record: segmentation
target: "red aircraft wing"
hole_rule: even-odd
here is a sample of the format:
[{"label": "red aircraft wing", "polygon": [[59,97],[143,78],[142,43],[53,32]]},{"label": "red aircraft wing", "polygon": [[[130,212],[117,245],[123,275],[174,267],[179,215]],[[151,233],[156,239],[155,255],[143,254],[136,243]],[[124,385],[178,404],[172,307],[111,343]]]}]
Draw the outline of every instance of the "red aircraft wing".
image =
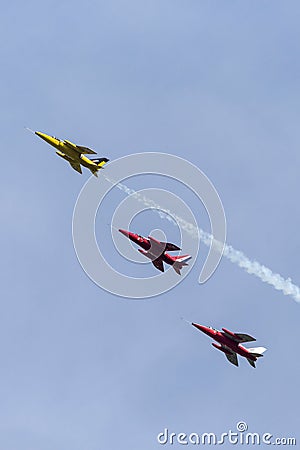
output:
[{"label": "red aircraft wing", "polygon": [[161,258],[159,258],[153,261],[152,262],[155,267],[162,272],[164,272],[164,267],[163,262]]},{"label": "red aircraft wing", "polygon": [[233,352],[231,353],[225,353],[225,355],[229,362],[237,366],[239,365],[238,362],[237,353]]},{"label": "red aircraft wing", "polygon": [[238,338],[240,343],[245,342],[255,341],[257,340],[253,337],[247,334],[241,333],[235,333],[235,334]]},{"label": "red aircraft wing", "polygon": [[148,236],[149,241],[151,246],[151,253],[158,251],[160,251],[160,255],[162,252],[169,251],[180,251],[181,249],[176,245],[172,243],[159,241],[152,237],[153,236]]},{"label": "red aircraft wing", "polygon": [[162,242],[163,245],[165,245],[165,250],[168,251],[180,251],[181,249],[176,245],[172,243],[164,243]]},{"label": "red aircraft wing", "polygon": [[256,340],[255,338],[247,334],[241,333],[235,333],[225,328],[222,328],[222,334],[227,337],[236,342],[239,343],[254,341]]},{"label": "red aircraft wing", "polygon": [[165,243],[163,243],[150,236],[148,236],[148,239],[150,244],[150,248],[147,252],[155,257],[155,259],[160,257],[166,251],[166,247]]}]

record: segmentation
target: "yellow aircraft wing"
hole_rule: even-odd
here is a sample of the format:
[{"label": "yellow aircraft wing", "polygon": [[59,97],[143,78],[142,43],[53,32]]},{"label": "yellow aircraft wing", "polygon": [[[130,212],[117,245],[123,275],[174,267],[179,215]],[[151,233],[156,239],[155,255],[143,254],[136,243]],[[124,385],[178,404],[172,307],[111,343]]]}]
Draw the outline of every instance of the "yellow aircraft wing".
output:
[{"label": "yellow aircraft wing", "polygon": [[81,154],[95,154],[98,152],[93,151],[95,150],[90,149],[87,147],[76,145],[78,146],[76,146],[78,150],[79,150]]},{"label": "yellow aircraft wing", "polygon": [[71,161],[73,162],[69,161],[70,164],[72,168],[81,174],[82,174],[82,172],[81,167],[79,162]]},{"label": "yellow aircraft wing", "polygon": [[93,150],[88,148],[89,147],[81,146],[77,145],[67,140],[64,140],[63,143],[74,150],[78,151],[81,154],[94,154],[98,153]]}]

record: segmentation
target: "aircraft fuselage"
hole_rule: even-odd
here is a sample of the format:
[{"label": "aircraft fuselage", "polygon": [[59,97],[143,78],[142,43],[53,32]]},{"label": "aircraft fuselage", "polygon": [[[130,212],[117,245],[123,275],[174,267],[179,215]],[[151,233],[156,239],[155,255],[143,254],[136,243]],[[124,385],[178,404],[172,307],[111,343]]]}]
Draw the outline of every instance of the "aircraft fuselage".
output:
[{"label": "aircraft fuselage", "polygon": [[96,164],[84,155],[79,153],[76,149],[76,145],[69,141],[62,141],[56,137],[50,136],[44,133],[39,132],[35,132],[39,137],[52,146],[57,150],[56,154],[69,162],[73,161],[78,162],[83,166],[89,169],[93,172],[93,171],[98,170],[97,164]]},{"label": "aircraft fuselage", "polygon": [[[243,357],[245,357],[253,361],[257,361],[257,357],[249,352],[248,349],[243,346],[239,343],[234,341],[228,337],[223,334],[219,331],[209,327],[203,326],[192,322],[192,325],[219,343],[226,348],[227,348],[238,354]],[[215,344],[211,344],[216,348],[226,353],[226,351]]]},{"label": "aircraft fuselage", "polygon": [[148,257],[154,260],[158,258],[162,259],[163,261],[164,262],[170,265],[173,265],[176,261],[173,256],[169,254],[164,251],[162,251],[160,255],[154,254],[156,253],[151,254],[151,245],[150,240],[144,237],[134,233],[124,230],[119,230],[120,232],[132,241],[148,252],[147,258]]}]

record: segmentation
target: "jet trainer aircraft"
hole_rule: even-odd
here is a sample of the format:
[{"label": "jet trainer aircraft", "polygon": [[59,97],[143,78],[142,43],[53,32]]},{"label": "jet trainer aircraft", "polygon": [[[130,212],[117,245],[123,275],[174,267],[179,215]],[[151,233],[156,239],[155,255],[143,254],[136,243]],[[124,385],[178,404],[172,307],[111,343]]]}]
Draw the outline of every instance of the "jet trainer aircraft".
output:
[{"label": "jet trainer aircraft", "polygon": [[166,242],[161,242],[150,236],[148,236],[148,239],[141,236],[125,230],[119,229],[121,233],[144,249],[145,250],[138,249],[139,252],[150,259],[155,267],[162,272],[164,272],[164,262],[172,266],[177,274],[181,275],[181,271],[182,267],[189,265],[185,263],[191,259],[191,255],[173,256],[169,255],[166,251],[177,251],[182,250],[174,244]]},{"label": "jet trainer aircraft", "polygon": [[211,327],[203,326],[192,322],[192,325],[212,338],[220,344],[219,345],[212,343],[213,346],[218,349],[225,353],[225,355],[231,364],[238,366],[238,361],[237,354],[246,358],[251,366],[255,368],[255,363],[258,358],[263,356],[263,354],[267,349],[263,347],[247,348],[239,344],[246,342],[255,341],[256,339],[246,334],[240,333],[236,333],[232,332],[225,328],[222,328],[222,332]]},{"label": "jet trainer aircraft", "polygon": [[93,175],[97,176],[97,172],[109,161],[107,158],[98,158],[90,159],[83,155],[88,154],[96,154],[95,151],[83,146],[77,145],[67,140],[61,140],[55,137],[46,134],[41,132],[35,131],[34,133],[45,141],[52,146],[57,149],[56,154],[67,161],[68,161],[72,168],[81,174],[82,173],[81,166],[83,166],[87,168],[91,171]]}]

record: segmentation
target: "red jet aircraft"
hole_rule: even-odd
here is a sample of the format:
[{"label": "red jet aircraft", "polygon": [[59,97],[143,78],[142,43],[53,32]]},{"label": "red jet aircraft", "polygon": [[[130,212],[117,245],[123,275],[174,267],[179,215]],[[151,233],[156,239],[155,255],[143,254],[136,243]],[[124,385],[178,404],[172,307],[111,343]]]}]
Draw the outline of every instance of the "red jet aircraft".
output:
[{"label": "red jet aircraft", "polygon": [[225,355],[231,364],[238,366],[238,361],[237,354],[246,358],[251,366],[256,367],[255,364],[257,358],[262,357],[264,352],[267,350],[263,347],[247,348],[241,345],[241,343],[246,342],[255,341],[256,339],[246,334],[240,333],[234,333],[223,327],[221,332],[213,328],[204,326],[192,322],[192,325],[212,338],[217,341],[220,345],[212,343],[213,346],[218,349],[225,353]]},{"label": "red jet aircraft", "polygon": [[150,236],[147,238],[122,229],[118,229],[121,233],[144,249],[145,250],[138,249],[139,252],[150,259],[155,267],[162,272],[164,272],[164,267],[163,262],[167,263],[173,267],[177,274],[181,275],[180,270],[183,268],[181,267],[189,265],[185,263],[191,259],[191,255],[173,256],[169,255],[166,251],[180,251],[181,249],[174,244],[166,242],[161,242]]}]

